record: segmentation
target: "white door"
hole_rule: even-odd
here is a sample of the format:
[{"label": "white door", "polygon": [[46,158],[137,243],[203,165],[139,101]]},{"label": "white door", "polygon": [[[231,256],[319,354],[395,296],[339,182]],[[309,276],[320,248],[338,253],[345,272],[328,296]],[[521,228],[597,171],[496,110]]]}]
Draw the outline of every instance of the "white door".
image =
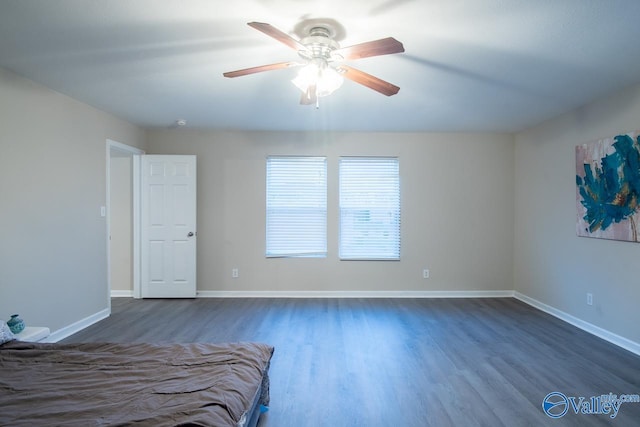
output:
[{"label": "white door", "polygon": [[141,297],[146,298],[192,298],[196,296],[196,155],[143,155],[142,159],[141,248]]}]

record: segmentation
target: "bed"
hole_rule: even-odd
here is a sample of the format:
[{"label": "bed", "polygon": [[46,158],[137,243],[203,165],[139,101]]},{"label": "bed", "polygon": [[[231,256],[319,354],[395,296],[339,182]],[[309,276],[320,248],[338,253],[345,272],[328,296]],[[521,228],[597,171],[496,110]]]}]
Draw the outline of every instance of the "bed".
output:
[{"label": "bed", "polygon": [[13,340],[0,345],[0,425],[21,426],[57,425],[66,426],[101,426],[124,425],[149,426],[174,426],[179,425],[252,427],[256,425],[261,412],[269,403],[268,369],[274,348],[262,343],[195,344],[125,344],[103,343],[63,344],[29,343]]}]

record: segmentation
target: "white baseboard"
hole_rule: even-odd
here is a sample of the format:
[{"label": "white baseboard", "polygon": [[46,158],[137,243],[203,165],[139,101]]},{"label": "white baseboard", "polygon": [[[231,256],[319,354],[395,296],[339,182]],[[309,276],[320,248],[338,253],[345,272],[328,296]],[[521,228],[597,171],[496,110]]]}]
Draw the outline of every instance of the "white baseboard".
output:
[{"label": "white baseboard", "polygon": [[487,298],[510,297],[514,297],[514,291],[506,290],[499,290],[495,291],[197,291],[197,298]]},{"label": "white baseboard", "polygon": [[[640,344],[592,324],[516,291],[508,290],[494,290],[490,291],[197,291],[197,298],[490,298],[513,297],[529,305],[594,335],[635,354],[640,356]],[[44,342],[57,342],[99,321],[109,317],[111,310],[107,308],[86,318],[53,332]],[[111,297],[133,297],[133,291],[117,291],[111,291]]]},{"label": "white baseboard", "polygon": [[581,329],[607,341],[640,356],[640,343],[635,342],[592,324],[541,302],[518,292],[514,292],[514,297],[519,300]]},{"label": "white baseboard", "polygon": [[102,320],[110,316],[110,309],[108,308],[94,314],[53,332],[42,342],[47,342],[52,343],[57,342],[72,335],[73,334],[82,330],[101,320]]},{"label": "white baseboard", "polygon": [[131,290],[111,290],[110,295],[113,298],[132,298],[133,296],[133,291]]}]

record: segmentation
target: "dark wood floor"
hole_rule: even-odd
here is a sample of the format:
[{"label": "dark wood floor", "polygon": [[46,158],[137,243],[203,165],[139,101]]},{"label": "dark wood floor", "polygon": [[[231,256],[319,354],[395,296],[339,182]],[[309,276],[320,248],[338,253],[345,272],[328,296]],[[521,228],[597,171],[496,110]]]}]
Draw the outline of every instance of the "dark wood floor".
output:
[{"label": "dark wood floor", "polygon": [[617,416],[576,414],[571,410],[561,419],[551,419],[542,411],[542,401],[548,393],[557,391],[569,396],[588,398],[605,394],[640,394],[640,357],[599,339],[512,298],[480,299],[238,299],[138,300],[120,298],[112,300],[112,316],[68,338],[63,342],[197,342],[259,341],[275,345],[275,352],[271,367],[271,408],[260,421],[260,427],[316,426],[541,426],[640,426],[640,403],[623,403]]}]

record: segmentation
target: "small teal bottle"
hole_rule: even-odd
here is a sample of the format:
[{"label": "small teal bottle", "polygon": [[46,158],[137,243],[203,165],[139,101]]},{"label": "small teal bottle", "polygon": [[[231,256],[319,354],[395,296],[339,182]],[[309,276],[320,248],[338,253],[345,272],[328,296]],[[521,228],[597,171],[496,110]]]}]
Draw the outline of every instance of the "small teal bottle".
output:
[{"label": "small teal bottle", "polygon": [[11,317],[7,322],[7,324],[12,333],[17,334],[24,330],[25,326],[25,325],[24,321],[20,318],[18,314],[13,314],[15,315],[11,315]]}]

